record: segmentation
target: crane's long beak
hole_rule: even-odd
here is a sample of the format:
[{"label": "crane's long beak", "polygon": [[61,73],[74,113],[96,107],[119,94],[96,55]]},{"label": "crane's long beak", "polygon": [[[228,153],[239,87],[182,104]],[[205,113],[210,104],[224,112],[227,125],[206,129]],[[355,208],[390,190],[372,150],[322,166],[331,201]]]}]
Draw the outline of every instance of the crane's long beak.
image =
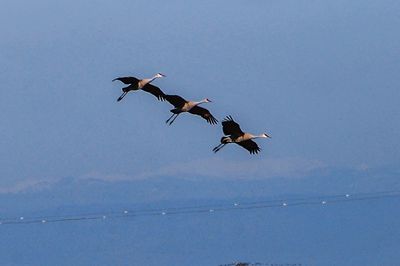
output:
[{"label": "crane's long beak", "polygon": [[167,76],[161,73],[157,73],[163,77],[165,77]]}]

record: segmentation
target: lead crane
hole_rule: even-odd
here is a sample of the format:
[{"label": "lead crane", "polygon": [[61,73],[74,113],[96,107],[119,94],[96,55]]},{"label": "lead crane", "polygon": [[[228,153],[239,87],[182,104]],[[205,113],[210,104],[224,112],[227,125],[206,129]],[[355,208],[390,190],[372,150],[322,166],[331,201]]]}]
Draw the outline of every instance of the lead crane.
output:
[{"label": "lead crane", "polygon": [[117,80],[122,82],[125,84],[129,84],[129,86],[122,88],[123,93],[121,95],[117,100],[118,102],[122,100],[126,95],[128,92],[133,91],[142,90],[152,94],[157,97],[157,99],[162,101],[165,100],[165,95],[163,91],[159,88],[158,87],[151,84],[150,83],[156,79],[159,78],[165,77],[165,75],[160,73],[155,74],[152,78],[144,79],[139,79],[135,77],[119,77],[112,80],[113,81]]},{"label": "lead crane", "polygon": [[251,135],[253,134],[243,132],[240,128],[239,124],[235,122],[231,116],[227,116],[222,123],[223,129],[223,133],[229,136],[225,136],[221,138],[220,144],[213,149],[214,153],[218,152],[221,149],[227,144],[234,143],[239,145],[247,150],[252,154],[257,154],[261,150],[256,143],[251,139],[262,138],[272,138],[268,134],[264,133],[259,135]]}]

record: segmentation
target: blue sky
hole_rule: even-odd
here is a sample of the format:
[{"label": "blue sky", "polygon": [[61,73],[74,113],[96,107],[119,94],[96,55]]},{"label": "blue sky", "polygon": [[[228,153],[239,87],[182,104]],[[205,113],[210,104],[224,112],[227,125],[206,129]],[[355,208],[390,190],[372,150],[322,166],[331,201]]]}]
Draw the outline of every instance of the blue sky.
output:
[{"label": "blue sky", "polygon": [[179,1],[164,3],[158,1],[98,3],[87,1],[80,3],[41,1],[34,4],[10,1],[3,4],[1,30],[2,86],[1,98],[2,140],[1,166],[2,185],[9,186],[25,180],[62,178],[68,176],[81,176],[94,172],[106,175],[137,175],[170,165],[217,157],[209,151],[218,142],[222,132],[219,127],[211,127],[195,118],[181,117],[174,127],[166,127],[164,122],[169,115],[170,105],[156,102],[151,96],[140,93],[130,95],[120,105],[115,102],[121,86],[110,82],[114,77],[122,75],[151,76],[158,71],[166,73],[168,77],[155,83],[168,93],[177,93],[190,99],[210,98],[215,102],[207,106],[220,120],[229,113],[247,130],[254,133],[269,132],[274,139],[260,142],[264,151],[260,156],[252,158],[236,147],[230,147],[216,156],[229,161],[298,158],[302,160],[317,160],[330,166],[345,167],[394,165],[399,161],[398,126],[393,122],[399,119],[398,97],[398,47],[400,40],[396,34],[398,23],[398,4],[390,1],[338,1],[323,4],[316,1],[275,1],[246,3],[239,1],[213,3],[209,1],[196,4]]},{"label": "blue sky", "polygon": [[[244,197],[295,194],[322,194],[382,190],[399,188],[400,133],[399,50],[400,3],[396,1],[344,1],[211,1],[191,2],[178,0],[168,1],[38,1],[32,2],[3,0],[0,12],[0,121],[0,177],[0,195],[3,215],[68,206],[98,204],[105,206],[119,206],[133,201],[145,204],[149,202]],[[153,83],[168,93],[177,94],[193,100],[208,98],[214,101],[206,106],[219,120],[231,114],[244,130],[254,133],[269,132],[271,140],[257,140],[262,149],[261,155],[253,156],[233,145],[216,154],[211,151],[223,134],[220,126],[210,126],[201,119],[183,114],[170,128],[163,123],[169,116],[170,104],[157,102],[151,95],[139,92],[130,94],[120,103],[115,102],[122,86],[110,80],[119,76],[150,77],[159,71],[168,76]]]}]

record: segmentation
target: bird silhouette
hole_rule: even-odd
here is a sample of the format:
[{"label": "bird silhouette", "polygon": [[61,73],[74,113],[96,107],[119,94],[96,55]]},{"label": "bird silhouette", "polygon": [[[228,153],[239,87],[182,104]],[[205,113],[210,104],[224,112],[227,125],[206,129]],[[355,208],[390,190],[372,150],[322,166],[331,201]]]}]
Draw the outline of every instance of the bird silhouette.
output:
[{"label": "bird silhouette", "polygon": [[118,102],[122,100],[126,95],[128,92],[133,91],[142,90],[152,94],[157,97],[157,99],[162,101],[165,100],[165,95],[163,91],[159,88],[158,87],[151,84],[150,83],[156,79],[159,78],[165,77],[166,76],[160,73],[155,74],[152,78],[144,79],[139,79],[135,77],[119,77],[112,80],[112,81],[116,81],[117,80],[122,82],[125,84],[129,84],[129,86],[122,88],[123,93],[121,95],[117,100]]},{"label": "bird silhouette", "polygon": [[212,149],[215,153],[222,149],[226,144],[233,143],[237,144],[250,152],[250,154],[255,154],[259,153],[261,149],[259,147],[256,142],[253,141],[253,139],[260,138],[272,138],[268,134],[264,133],[259,135],[251,135],[253,134],[243,132],[240,127],[238,123],[235,122],[231,116],[227,116],[222,122],[223,132],[226,136],[222,137],[219,145]]},{"label": "bird silhouette", "polygon": [[200,116],[204,119],[210,124],[217,124],[218,120],[206,109],[199,106],[200,104],[212,102],[207,98],[200,101],[188,101],[180,96],[176,95],[165,95],[165,99],[176,108],[169,110],[173,113],[166,122],[167,124],[171,125],[175,120],[181,113],[188,112],[192,114]]}]

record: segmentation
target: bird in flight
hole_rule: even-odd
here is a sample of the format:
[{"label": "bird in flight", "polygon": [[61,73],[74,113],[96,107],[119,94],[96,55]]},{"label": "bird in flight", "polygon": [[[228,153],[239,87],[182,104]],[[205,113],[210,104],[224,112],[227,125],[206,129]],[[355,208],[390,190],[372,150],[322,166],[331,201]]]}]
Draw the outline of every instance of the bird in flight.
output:
[{"label": "bird in flight", "polygon": [[165,100],[165,95],[160,88],[151,84],[150,83],[156,79],[159,78],[165,77],[165,75],[160,73],[155,74],[152,78],[144,79],[139,79],[135,77],[119,77],[112,80],[112,81],[116,81],[117,80],[129,85],[129,86],[122,88],[123,93],[121,95],[117,100],[118,102],[122,100],[126,95],[128,92],[133,91],[142,90],[152,94],[157,97],[157,99],[162,101]]},{"label": "bird in flight", "polygon": [[236,143],[250,152],[250,154],[257,154],[261,150],[257,144],[253,139],[260,138],[272,138],[268,134],[252,135],[253,134],[243,132],[240,127],[238,123],[235,122],[231,116],[227,116],[222,122],[223,132],[226,136],[222,137],[219,145],[213,149],[214,153],[218,152],[221,149],[227,144],[232,143]]},{"label": "bird in flight", "polygon": [[204,99],[200,101],[188,101],[181,97],[182,96],[174,95],[165,95],[165,99],[176,108],[173,109],[169,111],[173,113],[172,116],[165,122],[170,125],[175,121],[175,120],[181,113],[188,112],[192,114],[201,116],[204,119],[210,124],[217,124],[218,120],[206,109],[199,106],[200,104],[212,102],[208,99]]}]

